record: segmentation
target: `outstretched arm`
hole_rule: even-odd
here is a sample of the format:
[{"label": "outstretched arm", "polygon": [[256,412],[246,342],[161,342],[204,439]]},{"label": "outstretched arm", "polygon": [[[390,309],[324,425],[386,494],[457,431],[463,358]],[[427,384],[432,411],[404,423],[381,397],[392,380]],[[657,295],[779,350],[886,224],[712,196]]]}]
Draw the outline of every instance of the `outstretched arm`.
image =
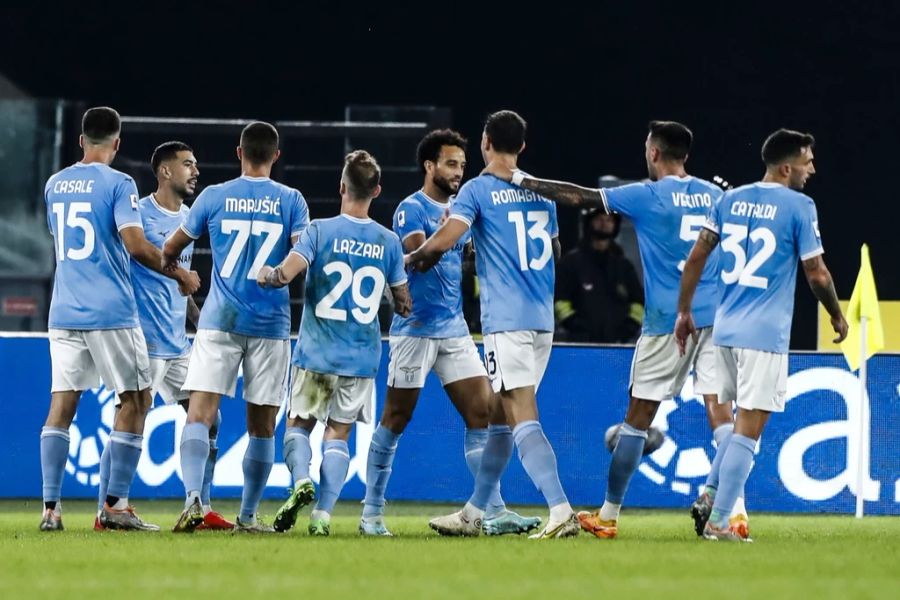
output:
[{"label": "outstretched arm", "polygon": [[839,343],[846,338],[848,331],[848,324],[841,310],[832,278],[821,254],[812,258],[802,261],[804,272],[811,289],[818,300],[823,305],[830,316],[832,326],[837,336],[832,342]]},{"label": "outstretched arm", "polygon": [[262,266],[257,275],[257,281],[258,285],[264,288],[280,288],[285,286],[298,276],[306,271],[309,265],[306,259],[296,252],[290,252],[281,264],[273,268],[267,265]]},{"label": "outstretched arm", "polygon": [[711,230],[703,228],[685,264],[681,279],[680,290],[677,307],[678,311],[674,332],[680,355],[684,355],[688,336],[696,338],[697,334],[691,311],[692,300],[704,267],[709,256],[718,244],[719,236]]},{"label": "outstretched arm", "polygon": [[566,205],[595,208],[600,208],[605,212],[609,212],[601,188],[588,188],[567,182],[534,178],[518,170],[514,171],[507,166],[497,161],[492,161],[481,173],[489,174],[523,188],[531,190],[544,197]]},{"label": "outstretched arm", "polygon": [[406,264],[412,265],[415,270],[423,272],[428,271],[439,261],[443,254],[452,248],[469,227],[464,221],[451,217],[423,244],[416,250],[405,257]]}]

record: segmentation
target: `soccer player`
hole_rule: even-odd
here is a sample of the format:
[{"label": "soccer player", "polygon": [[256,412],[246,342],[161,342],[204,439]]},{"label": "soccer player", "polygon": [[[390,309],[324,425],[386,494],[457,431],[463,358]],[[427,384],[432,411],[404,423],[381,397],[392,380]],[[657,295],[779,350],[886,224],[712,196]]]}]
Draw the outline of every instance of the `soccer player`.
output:
[{"label": "soccer player", "polygon": [[723,193],[718,186],[687,174],[685,165],[693,140],[692,132],[684,125],[673,121],[651,121],[644,147],[649,181],[605,189],[588,189],[569,183],[537,179],[520,172],[513,172],[499,164],[489,166],[487,171],[546,197],[568,204],[584,206],[623,214],[631,219],[636,229],[643,268],[646,304],[641,336],[636,344],[629,385],[630,399],[624,424],[620,427],[610,466],[605,500],[599,511],[579,513],[578,517],[583,529],[600,538],[616,538],[618,533],[617,521],[627,488],[644,452],[650,427],[660,404],[679,393],[690,370],[694,370],[694,391],[704,397],[708,417],[716,440],[720,442],[732,427],[731,405],[719,405],[716,398],[715,365],[711,339],[716,302],[715,265],[712,261],[701,274],[699,300],[694,309],[694,317],[700,330],[697,341],[691,344],[684,356],[679,357],[672,333],[680,275],[687,256],[711,205]]},{"label": "soccer player", "polygon": [[[120,146],[121,121],[118,113],[110,107],[96,107],[84,112],[80,144],[84,151],[83,160],[53,175],[44,187],[49,228],[55,240],[56,270],[48,323],[52,372],[51,404],[40,442],[44,509],[40,529],[44,531],[63,530],[60,496],[69,447],[69,430],[82,392],[103,382],[117,393],[120,404],[108,444],[110,462],[108,490],[99,517],[105,528],[133,530],[159,530],[157,526],[142,521],[128,503],[128,493],[141,455],[144,420],[151,404],[149,360],[130,279],[129,257],[158,272],[162,267],[161,253],[144,237],[135,182],[126,175],[109,167]],[[166,275],[176,280],[181,294],[191,294],[200,287],[197,273],[171,267]]]},{"label": "soccer player", "polygon": [[292,362],[289,418],[285,442],[285,460],[295,481],[295,491],[275,516],[275,529],[284,532],[294,526],[300,507],[311,501],[309,472],[311,452],[309,434],[318,421],[325,425],[319,499],[311,514],[308,530],[311,536],[329,536],[332,512],[346,478],[350,459],[347,441],[355,422],[371,423],[374,380],[380,362],[381,346],[378,311],[386,283],[392,291],[397,314],[410,315],[411,303],[400,240],[395,234],[370,219],[368,213],[372,200],[380,194],[380,167],[368,152],[359,149],[346,156],[340,184],[341,212],[337,217],[314,220],[284,261],[273,269],[265,266],[257,276],[261,287],[281,288],[307,270],[305,302],[298,341],[295,347]]},{"label": "soccer player", "polygon": [[706,494],[712,505],[702,535],[710,540],[749,541],[729,524],[729,514],[748,477],[758,441],[771,412],[783,412],[787,384],[789,343],[798,260],[816,297],[828,311],[838,343],[846,337],[848,326],[840,308],[831,275],[824,262],[815,204],[810,197],[800,192],[815,171],[813,160],[814,136],[781,128],[768,137],[762,147],[762,157],[767,169],[762,181],[728,191],[713,206],[685,265],[678,302],[678,314],[674,331],[681,354],[697,334],[697,326],[690,307],[708,258],[722,239],[717,275],[720,297],[715,320],[714,339],[720,402],[736,402],[738,408],[734,429],[718,446]]},{"label": "soccer player", "polygon": [[[554,324],[553,310],[554,262],[559,253],[555,204],[530,191],[519,189],[495,177],[484,174],[464,184],[452,205],[448,221],[408,258],[416,270],[428,271],[471,229],[477,251],[476,263],[481,285],[481,309],[486,367],[495,395],[491,422],[498,423],[503,419],[510,425],[522,464],[550,507],[550,516],[544,529],[531,537],[538,539],[578,535],[578,522],[559,481],[556,458],[538,420],[536,393],[550,357]],[[485,511],[512,453],[508,432],[501,428],[490,429],[476,480],[474,493],[461,511],[431,520],[430,526],[443,535],[479,536]],[[480,144],[485,164],[496,161],[513,170],[525,145],[526,122],[517,113],[503,110],[488,116]]]},{"label": "soccer player", "polygon": [[243,129],[237,153],[243,173],[239,178],[203,189],[191,208],[185,221],[166,241],[163,252],[167,261],[175,261],[190,244],[208,230],[214,265],[210,292],[202,310],[183,389],[190,392],[188,412],[181,442],[181,463],[186,495],[185,508],[172,531],[193,532],[204,520],[202,498],[206,467],[210,453],[210,435],[218,423],[221,395],[234,396],[239,368],[243,369],[249,443],[242,462],[244,482],[240,512],[232,531],[246,533],[269,533],[275,531],[257,519],[257,509],[274,461],[274,423],[283,398],[289,357],[290,314],[288,289],[265,290],[256,285],[257,274],[264,265],[280,263],[308,224],[308,209],[301,192],[270,180],[271,168],[280,155],[278,132],[270,123],[252,122]]},{"label": "soccer player", "polygon": [[[395,315],[391,326],[388,388],[380,424],[373,434],[367,462],[366,495],[359,531],[365,535],[391,535],[383,521],[386,489],[399,439],[411,419],[427,375],[433,369],[465,422],[465,460],[474,478],[477,474],[488,434],[492,390],[483,364],[463,318],[461,288],[463,252],[469,236],[467,232],[428,273],[411,272],[408,285],[414,302],[410,316]],[[424,175],[423,187],[399,204],[393,217],[393,227],[407,252],[415,251],[446,220],[453,196],[459,189],[466,162],[466,140],[456,131],[444,129],[430,132],[419,142],[416,161]],[[497,488],[489,500],[484,522],[484,532],[491,534],[527,532],[539,526],[540,519],[523,517],[506,508]],[[508,444],[512,445],[512,432],[504,420],[489,427],[501,430]]]},{"label": "soccer player", "polygon": [[[142,329],[147,340],[151,377],[151,399],[158,393],[166,404],[179,403],[187,412],[189,395],[181,389],[186,376],[191,346],[185,331],[185,321],[189,318],[196,327],[199,317],[199,309],[191,297],[180,296],[174,282],[132,260],[132,278]],[[140,200],[139,206],[146,238],[161,249],[168,235],[182,224],[188,212],[183,200],[194,195],[199,173],[196,159],[190,146],[180,141],[170,141],[157,146],[151,157],[151,167],[157,179],[158,185],[156,192]],[[205,520],[197,529],[231,529],[234,525],[210,507],[210,491],[217,452],[216,439],[218,425],[210,430],[210,456],[207,460],[201,497]],[[109,453],[107,444],[101,457],[100,503],[105,497],[109,473]],[[180,264],[191,265],[193,244],[189,244],[181,254]],[[98,518],[95,522],[95,530],[103,529]]]}]

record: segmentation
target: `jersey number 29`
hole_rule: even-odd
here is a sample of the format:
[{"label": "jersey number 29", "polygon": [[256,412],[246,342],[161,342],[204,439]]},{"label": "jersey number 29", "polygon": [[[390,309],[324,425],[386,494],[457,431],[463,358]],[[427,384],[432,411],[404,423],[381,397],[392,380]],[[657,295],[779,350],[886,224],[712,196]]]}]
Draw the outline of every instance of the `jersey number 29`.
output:
[{"label": "jersey number 29", "polygon": [[[315,311],[316,316],[323,319],[342,321],[348,321],[347,310],[334,307],[349,287],[351,291],[353,302],[356,306],[349,312],[357,322],[364,325],[371,323],[377,315],[385,283],[385,277],[382,271],[373,266],[365,266],[353,271],[349,264],[339,261],[334,261],[324,265],[323,272],[327,275],[338,274],[339,278],[337,282],[330,292],[316,304]],[[365,279],[372,279],[373,283],[371,291],[368,295],[363,294],[362,289]]]}]

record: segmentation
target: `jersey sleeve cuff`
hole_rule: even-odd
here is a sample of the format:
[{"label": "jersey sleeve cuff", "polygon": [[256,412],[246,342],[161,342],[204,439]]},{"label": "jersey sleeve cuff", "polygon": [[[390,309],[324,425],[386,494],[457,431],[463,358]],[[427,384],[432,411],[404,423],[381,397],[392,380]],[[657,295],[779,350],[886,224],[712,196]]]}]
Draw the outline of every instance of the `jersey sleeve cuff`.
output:
[{"label": "jersey sleeve cuff", "polygon": [[401,239],[401,241],[405,242],[407,238],[408,238],[413,235],[421,233],[421,234],[425,235],[425,231],[421,229],[417,229],[409,232],[404,235]]},{"label": "jersey sleeve cuff", "polygon": [[389,287],[396,287],[407,283],[408,279],[405,277],[395,282],[389,282]]},{"label": "jersey sleeve cuff", "polygon": [[311,260],[299,251],[294,249],[293,249],[289,252],[296,255],[305,261],[308,268],[311,264]]},{"label": "jersey sleeve cuff", "polygon": [[466,223],[467,227],[471,228],[473,222],[468,218],[462,215],[458,214],[451,214],[448,218],[453,219]]},{"label": "jersey sleeve cuff", "polygon": [[604,209],[607,214],[609,214],[613,211],[610,210],[607,196],[606,192],[604,188],[599,188],[602,203]]},{"label": "jersey sleeve cuff", "polygon": [[716,224],[709,221],[705,221],[702,227],[718,235],[720,234],[718,226]]},{"label": "jersey sleeve cuff", "polygon": [[820,247],[816,249],[805,254],[801,255],[801,261],[805,261],[818,256],[824,254],[824,248]]},{"label": "jersey sleeve cuff", "polygon": [[200,238],[200,234],[195,234],[188,229],[183,223],[179,227],[180,230],[184,232],[187,236],[194,240],[196,240]]},{"label": "jersey sleeve cuff", "polygon": [[128,228],[134,227],[139,228],[143,230],[143,226],[142,223],[136,222],[132,222],[128,223],[122,223],[124,224],[118,226],[118,231],[120,232],[125,229]]}]

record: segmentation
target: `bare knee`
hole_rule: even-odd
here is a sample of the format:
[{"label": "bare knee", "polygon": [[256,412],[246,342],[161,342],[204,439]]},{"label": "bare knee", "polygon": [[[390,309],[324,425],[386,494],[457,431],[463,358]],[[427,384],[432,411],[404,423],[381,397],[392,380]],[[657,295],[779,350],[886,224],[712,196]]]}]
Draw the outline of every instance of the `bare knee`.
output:
[{"label": "bare knee", "polygon": [[412,419],[418,396],[419,390],[409,390],[405,389],[401,390],[389,387],[385,404],[382,412],[381,425],[386,428],[397,434],[403,433],[403,432]]},{"label": "bare knee", "polygon": [[348,441],[353,425],[352,423],[342,423],[329,419],[326,426],[323,438],[325,441],[336,440]]},{"label": "bare knee", "polygon": [[250,436],[264,438],[274,437],[275,423],[278,407],[274,406],[262,406],[247,403],[247,431]]},{"label": "bare knee", "polygon": [[68,391],[64,392],[53,392],[51,395],[51,402],[46,421],[44,426],[64,429],[68,429],[74,419],[79,400],[81,395],[81,391]]}]

